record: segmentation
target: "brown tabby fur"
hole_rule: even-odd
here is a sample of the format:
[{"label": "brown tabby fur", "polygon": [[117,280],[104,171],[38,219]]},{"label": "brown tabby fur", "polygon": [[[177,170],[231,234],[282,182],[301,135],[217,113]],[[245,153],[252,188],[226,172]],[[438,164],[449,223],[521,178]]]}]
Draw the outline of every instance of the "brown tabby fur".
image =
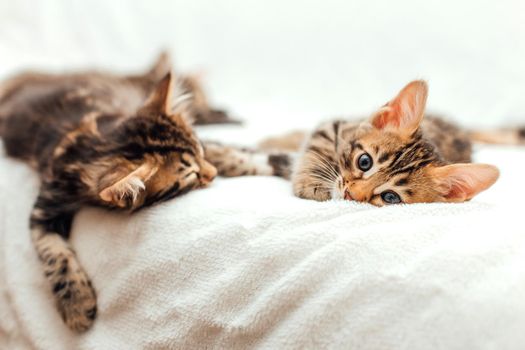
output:
[{"label": "brown tabby fur", "polygon": [[[471,158],[473,134],[468,133],[438,117],[423,118],[427,95],[427,84],[422,81],[415,81],[405,86],[396,97],[381,108],[368,119],[358,122],[339,120],[322,124],[308,138],[296,132],[286,136],[267,140],[262,143],[258,162],[254,162],[256,151],[244,152],[242,161],[240,155],[225,147],[230,156],[222,159],[218,164],[213,155],[222,153],[217,149],[210,156],[206,150],[207,159],[218,166],[219,175],[236,176],[243,172],[238,168],[250,169],[247,174],[268,174],[268,164],[273,168],[272,174],[291,178],[295,195],[305,199],[324,200],[341,198],[366,202],[379,206],[390,203],[382,199],[385,193],[391,191],[398,195],[401,203],[440,202],[459,202],[468,200],[489,187],[497,180],[499,173],[496,167],[484,164],[470,164]],[[371,157],[374,165],[367,171],[360,170],[357,163],[360,156],[366,153]],[[267,155],[267,162],[260,161],[262,153]],[[290,150],[300,151],[291,155]],[[519,131],[513,131],[517,136]]]},{"label": "brown tabby fur", "polygon": [[34,73],[21,75],[6,82],[0,89],[0,111],[1,133],[7,154],[26,161],[34,166],[41,176],[41,188],[30,218],[31,237],[54,295],[57,307],[65,323],[74,331],[84,331],[90,327],[97,313],[96,294],[90,280],[67,241],[75,213],[85,204],[124,210],[131,212],[160,201],[164,201],[193,189],[205,186],[216,176],[216,169],[204,159],[203,149],[186,118],[209,122],[220,116],[218,122],[226,121],[226,115],[214,113],[203,99],[194,105],[186,99],[185,108],[180,108],[182,97],[197,90],[195,82],[185,79],[182,84],[194,84],[175,95],[174,80],[170,73],[165,74],[167,58],[163,56],[152,70],[143,76],[118,76],[93,72],[84,74],[52,75]]},{"label": "brown tabby fur", "polygon": [[[45,90],[51,85],[59,83],[75,87],[78,93],[82,92],[81,87],[87,85],[91,87],[97,85],[99,89],[104,88],[118,94],[118,98],[114,99],[110,96],[106,96],[105,101],[110,106],[104,106],[103,101],[97,100],[97,104],[102,108],[106,107],[112,111],[116,106],[112,105],[116,101],[120,102],[119,108],[123,108],[126,112],[131,113],[140,107],[140,102],[145,100],[154,88],[166,74],[172,70],[172,65],[170,57],[167,52],[163,52],[158,57],[153,67],[145,74],[135,75],[117,75],[106,72],[95,71],[69,74],[53,74],[37,72],[30,72],[19,74],[0,85],[0,114],[4,108],[9,108],[14,100],[22,100],[39,90]],[[179,75],[175,81],[175,91],[172,97],[182,99],[191,96],[191,103],[187,103],[179,112],[190,122],[195,125],[200,125],[224,123],[239,123],[239,121],[231,118],[224,110],[212,108],[201,85],[199,75]],[[172,101],[172,105],[179,105],[178,101]],[[9,101],[9,104],[3,103]]]}]

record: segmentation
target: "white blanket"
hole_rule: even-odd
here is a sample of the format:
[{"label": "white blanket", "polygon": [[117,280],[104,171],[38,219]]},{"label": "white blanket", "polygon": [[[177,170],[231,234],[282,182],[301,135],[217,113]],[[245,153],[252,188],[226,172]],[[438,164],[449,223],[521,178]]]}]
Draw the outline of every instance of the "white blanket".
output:
[{"label": "white blanket", "polygon": [[91,208],[83,210],[74,221],[72,243],[98,291],[99,315],[93,329],[80,336],[70,332],[60,320],[29,239],[27,220],[38,183],[35,175],[23,163],[0,157],[0,348],[78,349],[190,349],[205,348],[228,349],[264,348],[439,349],[523,349],[525,342],[525,231],[523,225],[523,193],[519,159],[523,160],[525,150],[518,148],[486,147],[478,152],[478,159],[500,165],[502,177],[494,187],[469,203],[447,204],[400,205],[381,208],[346,201],[314,202],[293,197],[288,182],[277,178],[263,177],[219,179],[210,187],[129,216]]}]

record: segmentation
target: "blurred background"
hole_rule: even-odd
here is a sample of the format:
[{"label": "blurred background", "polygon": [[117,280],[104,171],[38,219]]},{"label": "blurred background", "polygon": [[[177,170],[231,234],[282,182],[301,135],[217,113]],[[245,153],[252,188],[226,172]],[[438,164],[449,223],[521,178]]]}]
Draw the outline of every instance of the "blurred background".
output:
[{"label": "blurred background", "polygon": [[294,128],[309,128],[325,119],[341,116],[361,116],[367,114],[390,99],[408,81],[418,78],[428,79],[430,85],[429,110],[445,114],[468,127],[487,127],[525,122],[525,2],[521,0],[478,1],[434,0],[397,0],[338,1],[272,0],[111,1],[103,0],[77,1],[15,1],[1,0],[0,5],[0,79],[21,70],[36,69],[59,71],[92,68],[109,69],[121,72],[136,72],[148,67],[162,48],[170,49],[177,71],[203,73],[210,99],[219,107],[224,107],[247,122],[245,129],[226,129],[245,140]]}]

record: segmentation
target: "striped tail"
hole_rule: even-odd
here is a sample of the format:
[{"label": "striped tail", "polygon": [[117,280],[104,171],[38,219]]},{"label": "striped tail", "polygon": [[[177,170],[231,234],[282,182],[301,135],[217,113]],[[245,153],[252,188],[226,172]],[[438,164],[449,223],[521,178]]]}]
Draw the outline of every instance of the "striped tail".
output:
[{"label": "striped tail", "polygon": [[483,130],[471,131],[469,134],[470,139],[474,142],[493,144],[518,145],[525,145],[525,127],[518,128],[513,128],[493,130]]}]

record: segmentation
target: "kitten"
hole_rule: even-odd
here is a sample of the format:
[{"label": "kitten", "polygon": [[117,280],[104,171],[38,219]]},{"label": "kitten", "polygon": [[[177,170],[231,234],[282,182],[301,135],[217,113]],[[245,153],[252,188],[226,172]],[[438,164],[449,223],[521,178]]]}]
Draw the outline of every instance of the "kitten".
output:
[{"label": "kitten", "polygon": [[67,75],[28,74],[11,79],[3,87],[0,98],[0,132],[8,155],[27,161],[38,171],[41,179],[41,188],[30,217],[31,237],[51,288],[59,311],[67,326],[76,331],[84,331],[92,325],[97,311],[95,290],[71,247],[67,242],[75,213],[86,204],[123,210],[132,212],[157,202],[164,201],[196,188],[204,187],[212,181],[216,174],[215,168],[205,160],[202,146],[184,115],[189,113],[172,102],[181,96],[174,96],[174,80],[169,72],[158,80],[157,64],[154,70],[142,76],[123,77],[98,73]]},{"label": "kitten", "polygon": [[[3,101],[25,98],[25,93],[33,93],[37,89],[44,89],[50,84],[58,82],[63,84],[67,81],[72,85],[81,86],[87,84],[96,84],[103,85],[117,93],[122,92],[118,99],[121,103],[120,108],[127,108],[126,112],[130,113],[138,108],[137,103],[146,99],[153,89],[167,73],[172,72],[172,63],[168,52],[162,52],[149,71],[143,74],[122,76],[104,72],[93,71],[73,74],[53,74],[38,72],[30,72],[19,74],[0,85],[0,113],[4,105]],[[174,86],[175,91],[172,95],[173,98],[181,100],[191,96],[191,103],[187,103],[180,111],[186,119],[194,125],[221,124],[221,123],[238,124],[238,120],[231,118],[225,110],[213,108],[210,104],[203,89],[199,76],[195,75],[177,75]],[[172,105],[177,106],[182,101],[172,101]],[[124,93],[131,93],[131,96],[125,96]]]},{"label": "kitten", "polygon": [[[423,118],[428,89],[425,81],[413,81],[403,88],[396,97],[378,110],[369,119],[359,122],[339,120],[322,124],[305,141],[301,134],[294,133],[284,138],[273,138],[262,143],[259,150],[238,149],[210,143],[205,146],[206,158],[216,166],[220,175],[227,176],[252,175],[274,175],[291,178],[294,193],[297,197],[322,201],[332,199],[344,199],[370,203],[377,206],[401,203],[444,202],[462,202],[470,199],[493,184],[499,176],[499,170],[492,165],[471,163],[472,141],[494,141],[508,143],[525,143],[525,130],[510,130],[494,132],[469,133],[437,117]],[[291,150],[299,150],[302,143],[302,150],[296,155],[290,154]]]}]

